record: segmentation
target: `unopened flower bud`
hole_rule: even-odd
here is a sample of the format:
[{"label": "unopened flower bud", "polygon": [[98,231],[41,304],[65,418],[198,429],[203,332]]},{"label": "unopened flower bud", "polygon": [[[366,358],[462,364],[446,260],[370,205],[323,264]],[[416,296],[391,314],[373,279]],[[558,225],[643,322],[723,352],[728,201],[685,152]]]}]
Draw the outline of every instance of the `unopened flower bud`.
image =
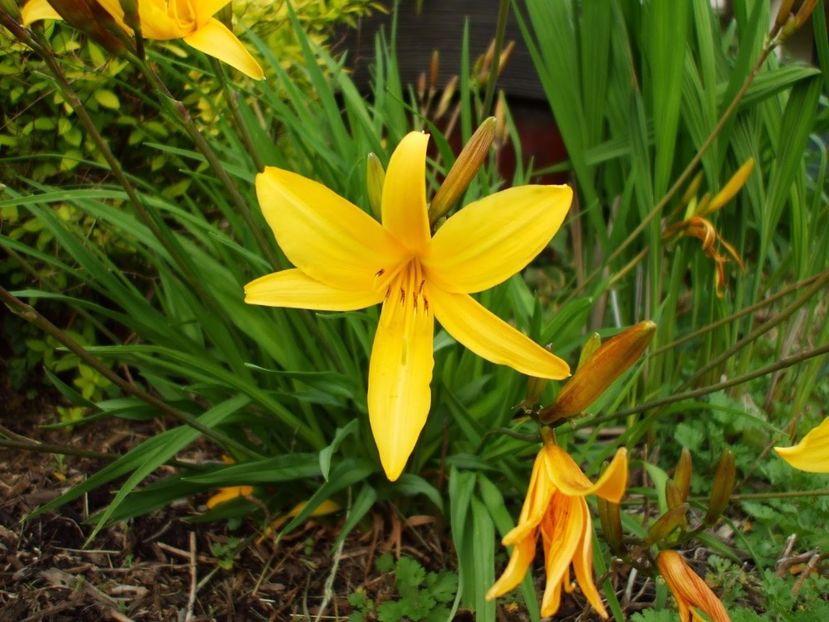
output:
[{"label": "unopened flower bud", "polygon": [[705,173],[701,170],[693,179],[690,184],[689,184],[680,201],[680,205],[685,205],[691,202],[691,201],[696,195],[701,185]]},{"label": "unopened flower bud", "polygon": [[681,491],[674,481],[670,479],[667,479],[665,485],[665,495],[668,508],[672,509],[682,505],[685,501]]},{"label": "unopened flower bud", "polygon": [[432,50],[433,51],[430,63],[429,84],[430,93],[436,91],[438,85],[438,81],[440,62],[440,58],[439,49]]},{"label": "unopened flower bud", "polygon": [[598,332],[593,332],[587,340],[581,350],[577,368],[577,370],[581,368],[596,352],[601,347],[601,338]]},{"label": "unopened flower bud", "polygon": [[487,157],[489,150],[494,138],[497,123],[495,117],[488,117],[478,128],[464,147],[432,200],[429,209],[430,222],[434,223],[448,212],[459,200]]},{"label": "unopened flower bud", "polygon": [[528,377],[526,395],[524,403],[531,407],[538,404],[543,393],[549,382],[547,379],[535,377]]},{"label": "unopened flower bud", "polygon": [[696,211],[697,215],[705,216],[718,210],[729,202],[745,184],[754,167],[754,158],[749,158],[728,181],[723,189],[713,197],[707,206],[700,205]]},{"label": "unopened flower bud", "polygon": [[[124,45],[120,37],[124,35],[124,31],[110,14],[95,0],[49,0],[49,3],[62,18],[71,25],[85,33],[113,54],[118,53],[124,49]],[[41,17],[27,14],[27,7],[38,6],[28,2],[24,7],[22,16],[25,25]]]},{"label": "unopened flower bud", "polygon": [[654,544],[665,540],[674,530],[687,525],[687,519],[686,517],[689,507],[688,503],[683,503],[678,506],[668,510],[653,523],[649,529],[646,541],[649,544]]},{"label": "unopened flower bud", "polygon": [[621,520],[620,505],[606,500],[601,497],[597,497],[598,509],[602,531],[604,537],[612,551],[618,555],[624,554],[625,548],[623,541],[623,530]]},{"label": "unopened flower bud", "polygon": [[778,29],[786,24],[789,18],[793,4],[794,4],[794,0],[782,0],[779,7],[776,17],[775,21],[775,25]]},{"label": "unopened flower bud", "polygon": [[677,489],[680,493],[682,501],[687,500],[690,490],[691,479],[693,470],[691,453],[687,448],[683,448],[674,473],[673,481]]},{"label": "unopened flower bud", "polygon": [[447,112],[456,92],[458,83],[458,76],[454,75],[449,80],[444,88],[437,106],[434,113],[434,117],[436,120],[441,118]]},{"label": "unopened flower bud", "polygon": [[708,510],[704,519],[705,524],[710,525],[714,524],[728,505],[732,493],[734,488],[736,477],[736,469],[734,455],[730,450],[726,449],[723,453],[717,467],[713,482],[711,495]]},{"label": "unopened flower bud", "polygon": [[367,159],[367,168],[366,173],[368,198],[370,207],[374,215],[379,218],[381,214],[382,196],[383,187],[385,179],[385,170],[379,158],[373,153],[369,153]]},{"label": "unopened flower bud", "polygon": [[802,26],[811,15],[817,3],[817,0],[804,0],[795,16],[795,22],[798,28]]},{"label": "unopened flower bud", "polygon": [[643,321],[616,335],[598,347],[585,363],[581,365],[559,393],[553,405],[541,411],[540,418],[542,422],[549,423],[579,414],[599,397],[615,380],[639,359],[651,341],[657,325],[651,321]]}]

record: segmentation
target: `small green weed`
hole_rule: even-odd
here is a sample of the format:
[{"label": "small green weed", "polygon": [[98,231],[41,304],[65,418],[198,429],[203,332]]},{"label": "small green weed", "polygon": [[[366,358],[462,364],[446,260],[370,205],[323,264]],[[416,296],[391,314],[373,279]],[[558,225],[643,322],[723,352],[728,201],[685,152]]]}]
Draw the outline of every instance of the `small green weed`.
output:
[{"label": "small green weed", "polygon": [[352,593],[347,599],[354,609],[348,622],[364,622],[368,620],[378,620],[378,622],[436,622],[446,620],[449,616],[449,605],[455,596],[457,588],[457,576],[450,572],[428,572],[414,558],[402,557],[395,563],[391,554],[386,554],[377,559],[376,566],[377,570],[382,573],[393,572],[395,580],[395,585],[400,598],[396,600],[388,600],[378,605],[361,590]]}]

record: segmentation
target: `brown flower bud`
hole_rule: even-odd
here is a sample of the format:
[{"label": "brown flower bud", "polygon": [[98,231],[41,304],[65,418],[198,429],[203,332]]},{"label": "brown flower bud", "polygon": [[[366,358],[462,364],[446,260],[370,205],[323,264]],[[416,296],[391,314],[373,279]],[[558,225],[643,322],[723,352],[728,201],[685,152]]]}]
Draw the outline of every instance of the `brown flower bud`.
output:
[{"label": "brown flower bud", "polygon": [[599,397],[614,381],[640,358],[653,337],[656,327],[652,321],[643,321],[616,335],[601,345],[586,362],[579,367],[573,376],[560,391],[553,405],[541,411],[540,418],[542,422],[549,423],[579,414]]},{"label": "brown flower bud", "polygon": [[674,473],[673,481],[681,496],[682,501],[687,500],[689,494],[692,474],[693,470],[691,453],[687,448],[683,448]]},{"label": "brown flower bud", "polygon": [[434,223],[448,212],[459,200],[487,157],[491,145],[495,136],[496,122],[495,117],[488,117],[478,128],[464,147],[435,195],[429,207],[429,214],[430,222]]},{"label": "brown flower bud", "polygon": [[124,44],[121,38],[126,34],[111,15],[95,0],[49,0],[50,4],[65,21],[85,33],[113,54],[118,53],[124,49]]},{"label": "brown flower bud", "polygon": [[663,514],[650,526],[646,540],[648,544],[654,544],[662,541],[670,535],[674,530],[687,525],[687,519],[686,517],[689,507],[688,503],[683,503],[669,510]]},{"label": "brown flower bud", "polygon": [[734,455],[728,448],[723,453],[718,464],[714,478],[711,496],[709,500],[708,510],[704,519],[705,524],[710,525],[714,524],[728,505],[732,493],[734,488],[736,477],[736,469]]},{"label": "brown flower bud", "polygon": [[665,494],[668,507],[671,509],[675,508],[681,505],[685,502],[685,498],[682,496],[682,492],[672,479],[667,479],[665,485]]}]

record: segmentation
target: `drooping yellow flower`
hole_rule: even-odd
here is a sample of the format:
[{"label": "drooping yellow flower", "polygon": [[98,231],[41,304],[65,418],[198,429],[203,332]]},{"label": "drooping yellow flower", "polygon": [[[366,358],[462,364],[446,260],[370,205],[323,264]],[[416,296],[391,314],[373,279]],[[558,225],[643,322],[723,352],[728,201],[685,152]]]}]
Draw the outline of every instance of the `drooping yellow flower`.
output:
[{"label": "drooping yellow flower", "polygon": [[[254,79],[263,79],[264,75],[261,67],[235,35],[213,15],[228,4],[230,0],[141,0],[137,3],[142,35],[146,39],[161,40],[182,39],[191,46],[228,64]],[[28,0],[21,10],[24,26],[42,19],[62,19],[60,13],[46,0]],[[124,22],[124,11],[119,0],[96,0],[126,32],[132,31]]]},{"label": "drooping yellow flower", "polygon": [[625,448],[619,449],[609,466],[595,484],[588,479],[568,453],[551,442],[547,442],[535,460],[526,498],[516,527],[506,534],[502,541],[505,546],[514,546],[505,571],[487,593],[486,598],[492,600],[512,590],[520,584],[529,568],[535,555],[537,538],[540,531],[545,557],[546,585],[541,607],[541,616],[552,616],[558,611],[561,601],[562,589],[570,593],[575,587],[570,578],[571,564],[582,593],[596,612],[604,618],[608,616],[593,580],[592,565],[592,522],[585,496],[594,494],[614,503],[621,501],[627,484],[627,453]]},{"label": "drooping yellow flower", "polygon": [[321,184],[285,170],[269,167],[256,178],[257,195],[264,215],[284,253],[297,268],[271,273],[245,286],[246,303],[320,310],[347,311],[383,303],[371,355],[368,383],[368,405],[370,424],[384,469],[390,481],[399,477],[424,425],[430,407],[434,324],[435,318],[458,341],[478,355],[529,375],[559,380],[570,373],[567,364],[488,311],[469,295],[495,286],[526,266],[546,245],[562,223],[573,196],[569,186],[525,186],[508,189],[472,203],[448,219],[433,237],[428,220],[425,186],[427,134],[413,131],[403,139],[391,158],[384,180],[381,203],[382,225],[365,212]]},{"label": "drooping yellow flower", "polygon": [[821,473],[829,473],[829,416],[817,426],[807,433],[797,445],[790,447],[775,447],[777,454],[795,468],[808,472]]},{"label": "drooping yellow flower", "polygon": [[706,614],[711,622],[730,622],[730,618],[721,601],[708,586],[688,565],[680,554],[671,550],[664,550],[657,556],[657,567],[678,603],[680,622],[703,622],[704,618],[699,615],[700,611]]}]

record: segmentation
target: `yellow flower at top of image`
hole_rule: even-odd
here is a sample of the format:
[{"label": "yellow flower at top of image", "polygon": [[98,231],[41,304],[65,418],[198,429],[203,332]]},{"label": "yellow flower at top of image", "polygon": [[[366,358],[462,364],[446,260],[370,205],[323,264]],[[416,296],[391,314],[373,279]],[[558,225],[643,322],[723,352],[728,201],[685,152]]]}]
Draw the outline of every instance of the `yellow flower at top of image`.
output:
[{"label": "yellow flower at top of image", "polygon": [[431,403],[434,319],[459,342],[486,360],[509,366],[527,375],[558,380],[569,375],[568,365],[480,305],[469,295],[496,286],[526,266],[546,245],[559,228],[571,204],[572,190],[567,186],[529,185],[507,189],[471,203],[453,215],[432,236],[426,197],[426,154],[429,136],[419,131],[407,134],[393,153],[383,183],[380,209],[382,223],[321,184],[283,169],[268,167],[256,177],[256,188],[261,209],[281,248],[296,268],[265,275],[245,286],[246,303],[334,311],[354,310],[383,303],[370,359],[368,383],[368,409],[371,428],[387,478],[395,481],[403,470],[427,418]]},{"label": "yellow flower at top of image", "polygon": [[486,599],[491,600],[507,593],[519,585],[530,567],[535,554],[540,531],[545,558],[546,584],[541,606],[541,616],[553,616],[560,608],[562,591],[572,592],[575,587],[570,576],[571,564],[581,591],[594,610],[603,618],[607,618],[607,613],[593,580],[592,563],[592,521],[585,497],[593,494],[613,503],[619,503],[627,487],[627,450],[620,448],[606,470],[595,484],[589,480],[569,454],[548,438],[536,458],[524,504],[516,527],[504,536],[501,544],[513,547],[509,561],[503,573],[486,594]]},{"label": "yellow flower at top of image", "polygon": [[[234,34],[213,15],[228,4],[230,0],[139,0],[137,4],[142,36],[147,39],[158,40],[181,39],[191,46],[230,65],[253,79],[260,80],[264,78],[264,73],[258,63]],[[97,3],[111,15],[117,24],[127,32],[131,32],[124,19],[124,10],[119,0],[28,0],[21,10],[24,26],[45,19],[63,19],[62,14],[68,15],[74,4]]]},{"label": "yellow flower at top of image", "polygon": [[775,447],[776,453],[793,467],[804,471],[816,473],[829,473],[829,416],[818,425],[807,433],[797,445],[790,447]]},{"label": "yellow flower at top of image", "polygon": [[711,622],[730,622],[730,618],[722,603],[706,583],[691,568],[680,554],[672,550],[665,550],[660,552],[657,558],[657,565],[662,576],[666,582],[677,602],[679,611],[680,622],[702,622],[706,619],[699,615],[699,611],[703,612]]}]

